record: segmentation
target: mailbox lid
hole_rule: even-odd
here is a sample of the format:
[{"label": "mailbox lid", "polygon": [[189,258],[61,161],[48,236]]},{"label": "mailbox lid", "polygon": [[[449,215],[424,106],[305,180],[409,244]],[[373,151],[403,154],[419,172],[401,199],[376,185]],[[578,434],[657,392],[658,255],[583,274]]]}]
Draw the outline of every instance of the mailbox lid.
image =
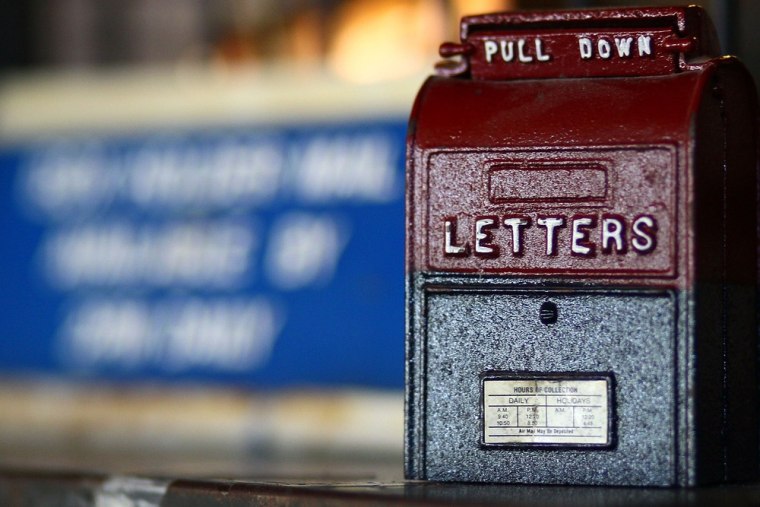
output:
[{"label": "mailbox lid", "polygon": [[441,56],[463,55],[463,62],[443,62],[438,68],[451,74],[468,74],[474,79],[510,79],[594,76],[633,76],[669,74],[694,68],[694,61],[721,54],[714,27],[703,9],[697,6],[676,7],[650,7],[501,13],[466,17],[462,19],[460,44],[445,43],[441,49]]}]

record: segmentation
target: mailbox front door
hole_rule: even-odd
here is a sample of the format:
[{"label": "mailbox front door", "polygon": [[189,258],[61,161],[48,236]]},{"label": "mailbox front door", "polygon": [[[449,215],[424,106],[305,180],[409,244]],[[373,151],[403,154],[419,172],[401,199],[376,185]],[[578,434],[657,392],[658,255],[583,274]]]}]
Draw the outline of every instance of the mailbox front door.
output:
[{"label": "mailbox front door", "polygon": [[[539,477],[552,477],[556,483],[585,483],[670,484],[675,481],[677,460],[675,434],[676,403],[674,379],[676,299],[670,292],[554,290],[504,290],[489,292],[449,288],[426,292],[427,320],[427,365],[425,467],[430,478],[442,480],[533,482]],[[558,451],[564,464],[559,473],[556,464]]]}]

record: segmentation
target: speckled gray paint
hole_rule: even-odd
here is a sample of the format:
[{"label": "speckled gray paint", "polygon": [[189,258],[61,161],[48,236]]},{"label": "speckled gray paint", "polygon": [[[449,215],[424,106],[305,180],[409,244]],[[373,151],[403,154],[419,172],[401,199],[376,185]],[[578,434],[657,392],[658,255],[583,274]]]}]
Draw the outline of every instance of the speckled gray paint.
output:
[{"label": "speckled gray paint", "polygon": [[[426,284],[421,278],[416,281],[409,322],[423,341],[409,339],[407,372],[410,385],[408,408],[407,474],[432,480],[562,484],[670,485],[684,481],[685,449],[679,450],[679,419],[678,349],[676,328],[679,318],[677,294],[670,291],[649,291],[633,289],[539,288],[533,283],[496,283],[489,287],[488,278],[468,279],[460,277]],[[617,439],[610,449],[550,448],[485,448],[480,445],[480,374],[490,370],[541,373],[571,372],[586,373],[611,373],[615,377],[613,430]],[[539,319],[539,306],[547,300],[558,304],[559,318],[555,324],[542,324]]]}]

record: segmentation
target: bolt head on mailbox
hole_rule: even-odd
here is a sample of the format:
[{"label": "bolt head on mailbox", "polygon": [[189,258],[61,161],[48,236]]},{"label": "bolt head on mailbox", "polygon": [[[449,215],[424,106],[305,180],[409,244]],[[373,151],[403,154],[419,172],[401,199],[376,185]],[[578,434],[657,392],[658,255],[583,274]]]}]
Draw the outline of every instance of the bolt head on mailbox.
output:
[{"label": "bolt head on mailbox", "polygon": [[407,168],[407,339],[406,477],[413,479],[517,483],[681,486],[754,479],[758,472],[757,313],[757,98],[752,79],[738,60],[721,56],[710,20],[698,6],[514,13],[464,17],[460,42],[441,45],[443,61],[419,92],[410,121]]}]

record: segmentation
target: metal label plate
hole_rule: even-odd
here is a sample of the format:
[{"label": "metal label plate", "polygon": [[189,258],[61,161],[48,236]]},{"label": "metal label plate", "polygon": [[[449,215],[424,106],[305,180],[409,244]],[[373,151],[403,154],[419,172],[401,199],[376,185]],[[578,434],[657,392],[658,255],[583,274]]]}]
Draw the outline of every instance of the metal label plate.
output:
[{"label": "metal label plate", "polygon": [[562,375],[485,376],[482,380],[482,435],[481,444],[485,446],[515,446],[608,447],[612,444],[611,417],[612,411],[611,376],[581,376]]}]

